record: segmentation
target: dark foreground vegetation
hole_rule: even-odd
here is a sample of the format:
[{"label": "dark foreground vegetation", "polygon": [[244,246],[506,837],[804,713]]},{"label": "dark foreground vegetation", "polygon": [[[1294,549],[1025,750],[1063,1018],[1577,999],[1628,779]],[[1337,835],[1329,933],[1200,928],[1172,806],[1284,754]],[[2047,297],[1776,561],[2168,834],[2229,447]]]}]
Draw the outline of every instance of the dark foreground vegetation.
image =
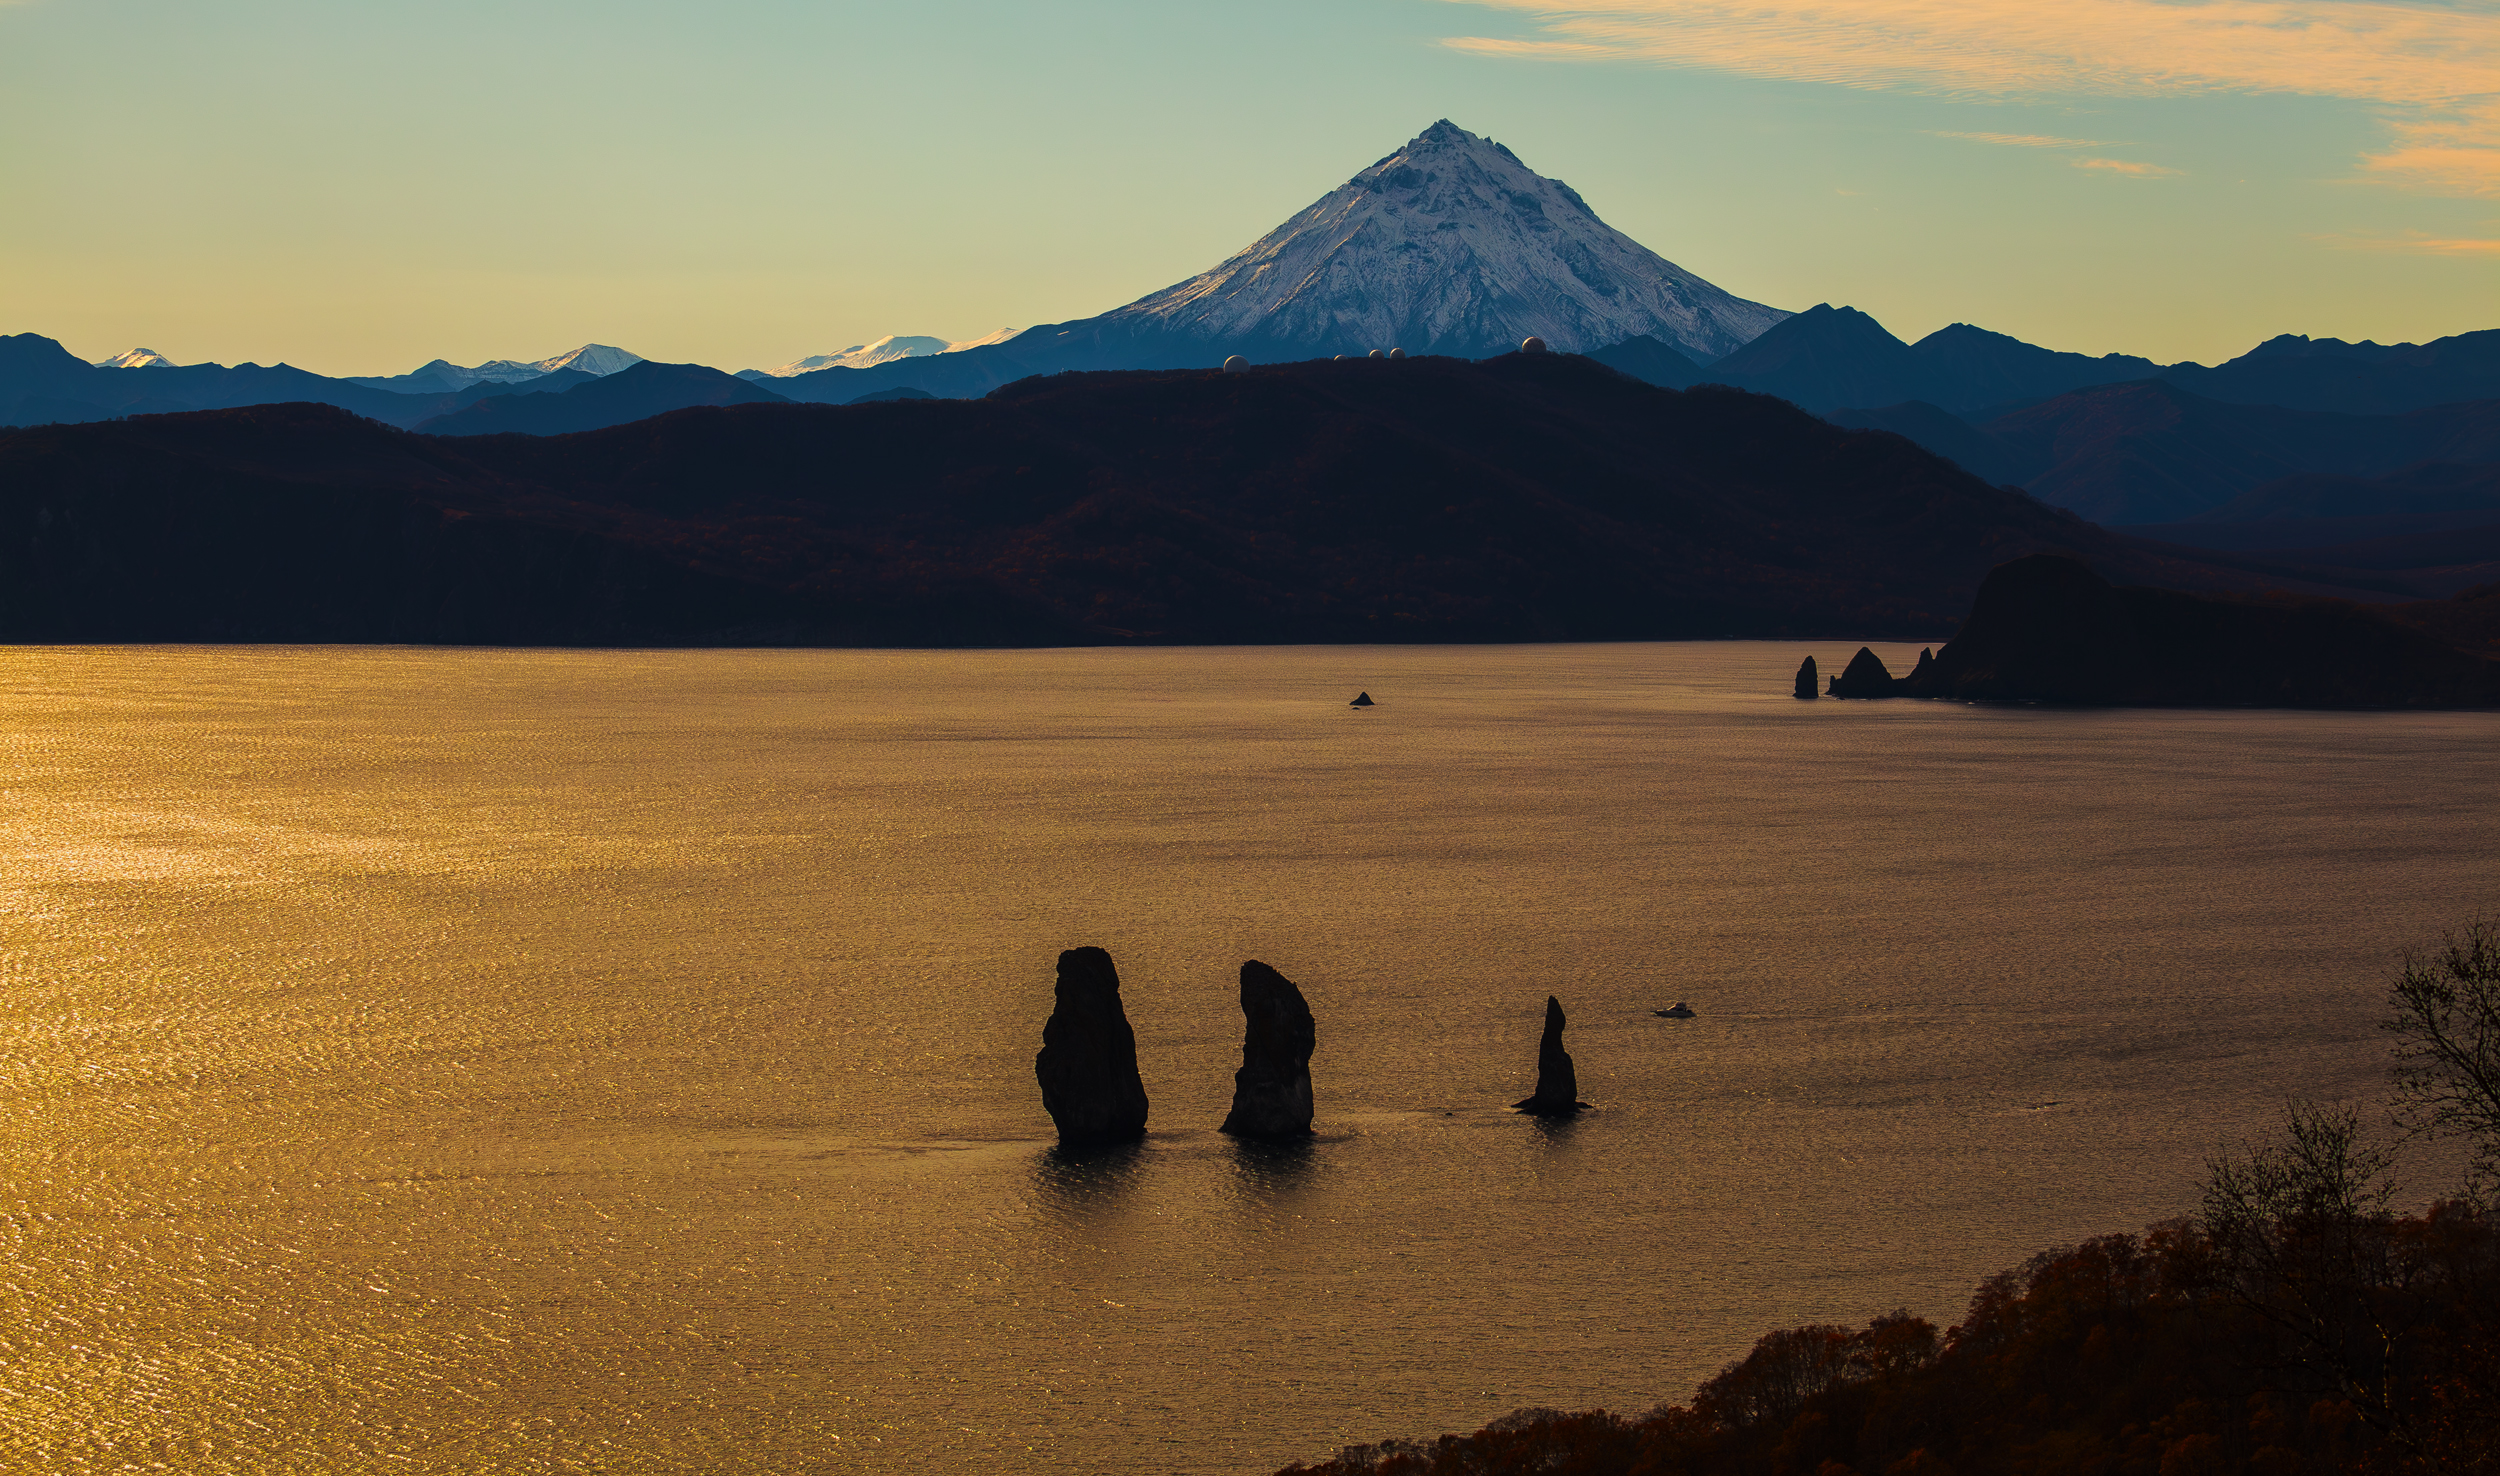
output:
[{"label": "dark foreground vegetation", "polygon": [[1024,380],[977,401],[699,407],[579,435],[424,437],[311,404],[267,406],[0,432],[0,639],[19,641],[255,641],[736,645],[996,645],[1653,639],[1830,634],[1939,637],[1953,630],[1990,567],[2035,550],[2068,552],[2122,583],[2201,589],[2302,587],[2301,571],[2127,540],[1976,477],[1890,433],[1840,429],[1768,396],[1721,388],[1663,390],[1574,355],[1512,355],[1491,360],[1320,361],[1251,370],[1069,374]]},{"label": "dark foreground vegetation", "polygon": [[2197,1216],[2046,1253],[1982,1284],[1961,1322],[1946,1330],[1901,1311],[1856,1329],[1815,1325],[1771,1333],[1682,1404],[1639,1415],[1523,1409],[1472,1435],[1358,1446],[1284,1476],[2053,1476],[2306,1476],[2310,1473],[2486,1473],[2500,1471],[2500,977],[2500,923],[2471,926],[2437,954],[2408,961],[2393,989],[2394,1122],[2408,1132],[2469,1138],[2474,1161],[2457,1193],[2416,1214],[2394,1214],[2387,1162],[2354,1107],[2295,1104],[2279,1140],[2215,1159]]}]

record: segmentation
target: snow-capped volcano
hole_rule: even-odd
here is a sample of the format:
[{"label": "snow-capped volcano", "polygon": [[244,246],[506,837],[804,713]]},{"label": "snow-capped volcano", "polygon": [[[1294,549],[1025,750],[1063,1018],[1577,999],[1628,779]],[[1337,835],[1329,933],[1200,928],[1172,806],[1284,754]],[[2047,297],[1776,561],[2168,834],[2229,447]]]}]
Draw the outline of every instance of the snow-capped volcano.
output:
[{"label": "snow-capped volcano", "polygon": [[107,359],[95,361],[95,368],[135,368],[178,367],[173,361],[151,349],[141,347],[133,349]]},{"label": "snow-capped volcano", "polygon": [[1727,293],[1607,226],[1568,185],[1535,174],[1506,149],[1443,120],[1208,272],[1098,316],[1032,328],[983,346],[956,344],[943,356],[891,360],[864,368],[834,362],[774,380],[774,391],[799,400],[848,403],[864,394],[907,385],[943,397],[974,397],[1026,376],[1063,371],[1213,367],[1234,353],[1256,362],[1283,362],[1387,349],[1481,358],[1514,351],[1531,335],[1564,352],[1599,350],[1643,335],[1704,363],[1738,349],[1791,314]]},{"label": "snow-capped volcano", "polygon": [[1292,350],[1293,356],[1397,346],[1413,351],[1481,355],[1512,349],[1533,334],[1560,351],[1586,351],[1645,334],[1706,362],[1738,348],[1789,314],[1733,296],[1668,261],[1601,221],[1574,190],[1527,168],[1508,149],[1443,120],[1212,270],[1105,315],[1102,326],[1133,332]]}]

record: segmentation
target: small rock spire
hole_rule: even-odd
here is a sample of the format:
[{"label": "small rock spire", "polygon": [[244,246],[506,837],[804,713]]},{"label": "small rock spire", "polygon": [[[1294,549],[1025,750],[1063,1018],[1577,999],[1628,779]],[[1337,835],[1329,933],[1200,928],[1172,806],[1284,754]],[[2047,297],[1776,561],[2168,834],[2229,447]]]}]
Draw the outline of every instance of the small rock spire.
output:
[{"label": "small rock spire", "polygon": [[1566,1017],[1556,997],[1549,995],[1538,1055],[1538,1083],[1534,1095],[1514,1104],[1515,1109],[1538,1115],[1570,1115],[1586,1107],[1576,1099],[1576,1075],[1573,1060],[1561,1044]]}]

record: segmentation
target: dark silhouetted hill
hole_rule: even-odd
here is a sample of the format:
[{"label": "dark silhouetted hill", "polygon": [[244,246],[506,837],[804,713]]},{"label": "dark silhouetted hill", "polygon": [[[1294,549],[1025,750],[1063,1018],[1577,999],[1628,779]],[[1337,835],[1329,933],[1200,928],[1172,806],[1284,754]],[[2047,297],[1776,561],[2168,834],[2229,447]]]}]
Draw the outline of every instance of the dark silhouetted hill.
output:
[{"label": "dark silhouetted hill", "polygon": [[[2341,516],[2364,516],[2367,485],[2416,463],[2434,461],[2467,465],[2500,463],[2500,401],[2465,402],[2393,415],[2353,415],[2211,401],[2161,379],[2085,388],[1976,424],[1919,402],[1831,412],[1834,423],[1895,431],[1989,479],[2022,486],[2036,497],[2110,526],[2255,520],[2255,514],[2224,512],[2245,494],[2304,478],[2325,478],[2350,493]],[[2402,485],[2384,483],[2384,513],[2423,511]]]},{"label": "dark silhouetted hill", "polygon": [[1648,383],[1669,388],[1686,388],[1709,377],[1705,370],[1685,355],[1647,335],[1639,335],[1618,343],[1591,351],[1587,357]]},{"label": "dark silhouetted hill", "polygon": [[2500,462],[2500,400],[2449,405],[2397,415],[2369,416],[2212,402],[2164,380],[2088,388],[1990,421],[1981,428],[2035,472],[2021,482],[2033,495],[2108,525],[2175,522],[2207,512],[2260,485],[2300,474],[2379,475],[2419,461]]},{"label": "dark silhouetted hill", "polygon": [[2083,386],[2149,378],[2161,371],[2152,361],[2119,354],[2098,358],[2049,350],[1966,324],[1955,324],[1908,345],[1857,309],[1822,305],[1778,323],[1752,342],[1710,365],[1701,378],[1780,396],[1816,413],[1840,411],[1860,415],[1913,400],[1961,413],[2049,398]]},{"label": "dark silhouetted hill", "polygon": [[1969,411],[2044,399],[2088,386],[2149,378],[2161,372],[2161,366],[2141,357],[2113,354],[2097,357],[2042,348],[2009,336],[1959,322],[1930,334],[1910,346],[1938,403],[1956,410]]},{"label": "dark silhouetted hill", "polygon": [[644,362],[553,394],[506,393],[478,398],[458,411],[423,421],[414,428],[427,435],[474,436],[516,432],[541,436],[569,434],[620,425],[689,407],[788,402],[783,396],[732,375],[698,365]]},{"label": "dark silhouetted hill", "polygon": [[1830,412],[1825,418],[1835,424],[1853,428],[1883,430],[1898,434],[1994,485],[2019,485],[2041,470],[2034,457],[1938,407],[1918,400],[1872,409],[1843,409]]},{"label": "dark silhouetted hill", "polygon": [[1754,340],[1708,366],[1706,380],[1775,395],[1816,413],[1845,406],[1889,405],[1906,399],[1937,399],[1923,364],[1910,348],[1869,316],[1853,308],[1822,304],[1776,323]]},{"label": "dark silhouetted hill", "polygon": [[1900,695],[1965,699],[2015,699],[2115,705],[2263,706],[2305,708],[2448,708],[2500,705],[2500,646],[2485,646],[2484,631],[2500,636],[2500,589],[2431,606],[2370,607],[2333,599],[2227,596],[2114,585],[2071,556],[2038,553],[1991,571],[1961,629],[1922,672],[1895,685]]},{"label": "dark silhouetted hill", "polygon": [[2357,570],[2406,570],[2408,583],[2430,596],[2500,579],[2500,465],[2465,465],[2431,462],[2372,478],[2305,474],[2268,483],[2184,523],[2130,526],[2131,536],[2200,548],[2229,551],[2258,551],[2286,563]]},{"label": "dark silhouetted hill", "polygon": [[2290,519],[2318,519],[2492,511],[2500,514],[2500,465],[2426,461],[2375,477],[2305,474],[2263,484],[2199,516],[2197,522],[2248,523]]},{"label": "dark silhouetted hill", "polygon": [[510,383],[482,380],[451,392],[451,403],[462,408],[498,396],[562,393],[581,385],[595,382],[601,377],[583,370],[559,369],[528,380]]},{"label": "dark silhouetted hill", "polygon": [[1571,355],[1321,362],[1251,370],[1096,373],[1029,380],[979,402],[940,400],[829,407],[761,403],[693,409],[577,435],[444,438],[405,434],[331,410],[295,405],[0,434],[0,636],[15,640],[265,640],[922,644],[1585,640],[1791,634],[1932,635],[1953,628],[1989,567],[2038,549],[2074,552],[2127,582],[2249,589],[2300,581],[2299,573],[2138,544],[1968,476],[1895,436],[1835,428],[1774,399],[1726,389],[1662,390]]}]

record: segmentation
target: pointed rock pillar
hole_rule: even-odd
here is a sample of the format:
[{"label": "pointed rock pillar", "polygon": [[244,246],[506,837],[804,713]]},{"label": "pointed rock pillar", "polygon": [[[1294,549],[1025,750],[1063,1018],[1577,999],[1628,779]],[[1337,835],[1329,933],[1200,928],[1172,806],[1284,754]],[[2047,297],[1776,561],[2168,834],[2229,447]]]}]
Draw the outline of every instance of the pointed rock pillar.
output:
[{"label": "pointed rock pillar", "polygon": [[1097,946],[1065,950],[1058,958],[1055,1009],[1043,1029],[1043,1046],[1034,1063],[1045,1106],[1057,1127],[1062,1146],[1077,1147],[1138,1140],[1144,1136],[1149,1104],[1137,1066],[1134,1035],[1120,999],[1119,983],[1111,957]]},{"label": "pointed rock pillar", "polygon": [[1819,698],[1817,662],[1811,654],[1804,659],[1795,679],[1794,696],[1799,699],[1813,700]]},{"label": "pointed rock pillar", "polygon": [[1895,687],[1896,692],[1917,696],[1932,695],[1931,690],[1935,683],[1936,666],[1932,648],[1922,648],[1913,671],[1906,677],[1899,679]]},{"label": "pointed rock pillar", "polygon": [[1240,1136],[1270,1138],[1305,1136],[1311,1131],[1313,1092],[1308,1066],[1315,1044],[1315,1024],[1299,988],[1273,968],[1257,961],[1248,961],[1240,969],[1240,1003],[1246,1021],[1243,1051],[1232,1107],[1220,1131]]},{"label": "pointed rock pillar", "polygon": [[1586,1106],[1576,1099],[1576,1076],[1573,1060],[1561,1044],[1566,1018],[1557,998],[1549,995],[1538,1055],[1538,1082],[1535,1094],[1512,1105],[1519,1110],[1540,1115],[1569,1115]]},{"label": "pointed rock pillar", "polygon": [[1831,695],[1846,698],[1883,698],[1895,695],[1895,680],[1879,658],[1868,647],[1862,647],[1830,688]]}]

